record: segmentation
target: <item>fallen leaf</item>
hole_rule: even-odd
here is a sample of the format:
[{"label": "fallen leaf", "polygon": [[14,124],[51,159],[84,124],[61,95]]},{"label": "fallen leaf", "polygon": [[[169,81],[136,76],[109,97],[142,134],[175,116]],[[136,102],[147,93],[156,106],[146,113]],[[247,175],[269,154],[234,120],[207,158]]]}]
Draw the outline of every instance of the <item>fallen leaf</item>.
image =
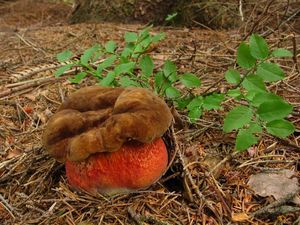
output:
[{"label": "fallen leaf", "polygon": [[245,221],[249,219],[249,217],[246,213],[242,212],[244,213],[234,213],[232,214],[232,218],[231,218],[233,222],[241,222]]},{"label": "fallen leaf", "polygon": [[[285,197],[289,194],[291,194],[295,193],[299,190],[299,186],[298,181],[296,177],[292,178],[291,178],[294,174],[294,172],[290,170],[285,169],[280,171],[272,172],[264,172],[256,174],[251,176],[248,182],[249,187],[257,194],[263,197],[272,196],[277,200]],[[295,197],[295,201],[297,201],[296,199]]]},{"label": "fallen leaf", "polygon": [[8,154],[6,158],[9,159],[13,158],[21,154],[23,152],[21,150],[17,149],[11,149],[8,153]]}]

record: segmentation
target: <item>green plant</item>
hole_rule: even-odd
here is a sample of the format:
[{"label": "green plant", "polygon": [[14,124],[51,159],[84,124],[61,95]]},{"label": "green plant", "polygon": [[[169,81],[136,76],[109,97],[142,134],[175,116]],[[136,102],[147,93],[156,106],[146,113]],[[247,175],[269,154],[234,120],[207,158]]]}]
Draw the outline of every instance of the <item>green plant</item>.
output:
[{"label": "green plant", "polygon": [[[294,132],[294,128],[293,124],[285,119],[292,111],[293,107],[279,96],[269,91],[266,84],[284,79],[284,72],[278,64],[271,62],[274,57],[291,57],[292,53],[287,50],[281,48],[270,51],[266,41],[260,36],[256,34],[252,34],[248,44],[244,42],[241,43],[237,51],[237,61],[238,67],[234,69],[229,69],[225,75],[227,82],[233,84],[233,88],[228,91],[226,97],[235,99],[237,106],[230,110],[225,117],[223,129],[226,132],[237,131],[236,148],[239,151],[243,151],[252,145],[257,143],[258,137],[264,130],[269,133],[280,138],[284,138]],[[247,103],[241,106],[241,102]],[[244,72],[242,76],[240,72]]]},{"label": "green plant", "polygon": [[175,19],[175,18],[178,14],[179,13],[175,12],[171,14],[168,14],[166,18],[165,17],[165,21],[169,22]]},{"label": "green plant", "polygon": [[97,44],[87,50],[77,59],[71,59],[73,53],[67,50],[57,55],[59,62],[69,62],[57,70],[54,75],[59,76],[72,67],[78,68],[79,72],[69,79],[72,83],[78,83],[88,75],[93,76],[101,86],[132,86],[149,88],[172,103],[177,109],[185,111],[192,123],[202,116],[204,110],[219,110],[223,101],[232,101],[237,105],[226,114],[224,121],[223,132],[237,131],[236,148],[240,152],[257,143],[259,135],[264,131],[283,139],[294,132],[294,125],[285,119],[291,112],[293,107],[279,96],[269,91],[266,84],[280,80],[284,78],[284,73],[280,66],[272,62],[273,57],[292,57],[291,51],[279,48],[270,52],[266,41],[256,33],[250,37],[249,44],[243,41],[237,49],[237,67],[229,69],[225,74],[225,79],[233,86],[225,93],[213,93],[202,96],[194,94],[194,89],[200,87],[201,81],[197,76],[191,73],[178,74],[176,66],[172,61],[166,60],[161,68],[156,69],[153,60],[148,53],[151,46],[164,38],[164,32],[154,35],[150,34],[150,26],[138,33],[126,32],[124,38],[126,44],[124,48],[119,48],[114,41],[109,41],[103,46]]}]

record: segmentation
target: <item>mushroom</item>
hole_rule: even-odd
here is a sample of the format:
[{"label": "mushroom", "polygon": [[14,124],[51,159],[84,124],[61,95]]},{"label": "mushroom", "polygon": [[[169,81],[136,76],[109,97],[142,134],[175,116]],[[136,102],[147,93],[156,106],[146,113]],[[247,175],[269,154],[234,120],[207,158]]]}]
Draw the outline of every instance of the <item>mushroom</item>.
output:
[{"label": "mushroom", "polygon": [[70,184],[77,189],[81,189],[91,193],[114,194],[147,188],[161,177],[165,171],[168,163],[168,155],[166,147],[161,137],[166,131],[172,122],[172,115],[166,103],[148,89],[134,87],[126,88],[117,88],[93,86],[80,89],[74,93],[62,104],[58,110],[49,120],[43,135],[43,144],[48,153],[59,161],[66,163],[66,173]]}]

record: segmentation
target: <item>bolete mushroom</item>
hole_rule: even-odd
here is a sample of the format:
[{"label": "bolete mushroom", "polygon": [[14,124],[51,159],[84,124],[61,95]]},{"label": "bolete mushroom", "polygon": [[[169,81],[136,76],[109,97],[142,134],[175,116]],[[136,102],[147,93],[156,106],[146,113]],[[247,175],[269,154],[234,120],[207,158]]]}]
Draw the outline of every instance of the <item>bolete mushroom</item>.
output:
[{"label": "bolete mushroom", "polygon": [[81,89],[70,95],[48,122],[43,137],[43,144],[49,154],[55,157],[58,161],[66,163],[66,173],[70,184],[74,187],[92,193],[113,194],[146,188],[159,179],[166,169],[168,162],[168,155],[166,147],[161,137],[166,131],[172,122],[172,115],[166,103],[149,90],[141,88],[116,88],[94,86]]}]

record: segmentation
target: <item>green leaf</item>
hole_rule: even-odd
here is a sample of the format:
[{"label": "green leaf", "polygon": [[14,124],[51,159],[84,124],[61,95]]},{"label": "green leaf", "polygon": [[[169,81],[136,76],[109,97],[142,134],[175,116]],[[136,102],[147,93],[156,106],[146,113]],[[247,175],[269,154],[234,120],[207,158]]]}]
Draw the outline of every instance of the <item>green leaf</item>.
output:
[{"label": "green leaf", "polygon": [[149,48],[152,42],[152,40],[150,36],[147,36],[147,37],[134,47],[134,54],[132,56],[133,58],[137,58],[142,54],[146,52]]},{"label": "green leaf", "polygon": [[65,72],[70,69],[71,69],[71,67],[75,64],[69,64],[65,65],[57,69],[54,73],[55,77],[59,77],[60,76]]},{"label": "green leaf", "polygon": [[271,121],[279,119],[281,119],[287,116],[292,112],[293,108],[291,105],[285,102],[281,101],[271,101],[267,102],[261,103],[257,110],[257,113],[261,119],[268,122]]},{"label": "green leaf", "polygon": [[135,46],[135,44],[133,43],[127,43],[125,47],[124,48],[121,53],[121,57],[125,58],[129,58],[133,53]]},{"label": "green leaf", "polygon": [[135,62],[131,62],[122,64],[116,66],[114,70],[116,75],[117,76],[121,74],[123,74],[132,73],[134,68],[135,68]]},{"label": "green leaf", "polygon": [[281,97],[272,93],[268,93],[267,92],[263,93],[256,93],[254,97],[251,102],[252,105],[256,107],[257,107],[263,103],[265,102],[276,101],[284,101]]},{"label": "green leaf", "polygon": [[246,92],[245,96],[244,94],[246,100],[250,101],[251,103],[253,100],[253,98],[258,94],[256,93],[260,93],[254,90],[249,90],[251,91]]},{"label": "green leaf", "polygon": [[190,111],[189,109],[188,116],[191,121],[191,122],[195,122],[198,118],[199,119],[202,114],[202,108],[200,107],[194,107],[196,108],[192,108]]},{"label": "green leaf", "polygon": [[152,42],[155,43],[156,43],[164,39],[165,37],[165,33],[163,32],[161,32],[157,34],[152,37]]},{"label": "green leaf", "polygon": [[145,47],[140,44],[138,44],[135,48],[133,53],[132,56],[134,58],[138,58],[141,54],[145,52],[146,48],[145,50]]},{"label": "green leaf", "polygon": [[258,142],[258,138],[253,135],[249,130],[242,129],[238,132],[236,140],[236,145],[235,147],[237,151],[243,151],[247,149],[254,144],[256,144]]},{"label": "green leaf", "polygon": [[281,48],[277,48],[279,49],[275,49],[271,54],[271,56],[276,57],[293,57],[293,53],[291,51]]},{"label": "green leaf", "polygon": [[159,72],[155,74],[154,79],[154,85],[156,93],[161,93],[162,90],[163,92],[162,88],[163,82],[164,84],[164,79],[165,79],[162,71],[159,71]]},{"label": "green leaf", "polygon": [[174,101],[177,109],[182,110],[188,106],[188,105],[192,100],[190,96],[189,97],[185,97],[183,98],[177,99]]},{"label": "green leaf", "polygon": [[137,41],[138,37],[137,33],[131,32],[126,32],[124,38],[125,38],[125,42],[128,43],[132,43]]},{"label": "green leaf", "polygon": [[161,86],[161,90],[162,90],[164,94],[166,90],[166,89],[172,86],[171,82],[167,80],[164,80],[164,82]]},{"label": "green leaf", "polygon": [[203,108],[207,110],[215,109],[219,109],[221,108],[221,104],[225,97],[225,95],[223,94],[218,94],[214,93],[210,95],[205,97],[204,100],[203,104]]},{"label": "green leaf", "polygon": [[121,56],[119,59],[119,64],[122,64],[127,63],[133,60],[130,60],[132,59],[126,58]]},{"label": "green leaf", "polygon": [[194,98],[193,98],[187,106],[188,111],[189,110],[192,110],[193,108],[197,108],[202,106],[203,104],[203,98],[202,96],[198,96]]},{"label": "green leaf", "polygon": [[259,77],[255,75],[250,75],[246,77],[242,83],[242,85],[246,90],[251,91],[262,92],[266,92],[266,88],[264,83],[262,79],[262,78]]},{"label": "green leaf", "polygon": [[267,43],[264,38],[256,34],[252,34],[250,38],[250,51],[252,56],[257,59],[264,59],[268,57],[269,53],[268,47]]},{"label": "green leaf", "polygon": [[170,21],[174,19],[177,15],[179,13],[176,12],[171,14],[170,15],[169,13],[165,19],[165,21]]},{"label": "green leaf", "polygon": [[139,32],[139,38],[142,40],[147,37],[149,36],[149,32],[152,27],[152,25],[150,26],[148,26]]},{"label": "green leaf", "polygon": [[73,77],[72,78],[68,78],[68,79],[71,83],[78,84],[80,83],[82,79],[84,79],[87,75],[87,73],[85,72],[81,72],[77,74]]},{"label": "green leaf", "polygon": [[257,71],[257,75],[263,79],[263,80],[268,81],[275,81],[282,80],[284,77],[284,73],[282,69],[276,64],[272,63],[262,63],[258,66]]},{"label": "green leaf", "polygon": [[135,52],[144,52],[149,47],[152,42],[152,38],[149,36],[150,37],[146,37],[143,41],[141,41],[139,45],[142,46],[142,50],[138,51]]},{"label": "green leaf", "polygon": [[227,94],[230,98],[231,97],[238,99],[242,96],[242,94],[239,88],[235,89],[232,89],[228,90]]},{"label": "green leaf", "polygon": [[103,53],[101,50],[101,48],[99,48],[99,50],[95,52],[92,58],[91,57],[91,62],[94,62],[100,58],[101,55],[102,57]]},{"label": "green leaf", "polygon": [[250,122],[249,127],[247,129],[249,132],[254,133],[261,133],[262,131],[262,127],[260,126],[261,125],[255,122]]},{"label": "green leaf", "polygon": [[139,63],[140,65],[141,71],[142,69],[142,74],[147,77],[150,77],[151,76],[153,72],[154,66],[153,62],[150,56],[148,55],[144,55],[141,59]]},{"label": "green leaf", "polygon": [[225,118],[224,123],[223,130],[226,132],[230,132],[233,130],[241,128],[250,122],[253,116],[253,112],[252,111],[249,107],[243,106],[238,106],[228,112]]},{"label": "green leaf", "polygon": [[105,49],[107,53],[114,53],[114,52],[116,48],[116,43],[113,41],[112,40],[108,41],[105,45]]},{"label": "green leaf", "polygon": [[133,80],[129,79],[131,78],[127,76],[122,76],[124,77],[121,77],[119,81],[120,85],[124,87],[128,87],[132,86],[135,87],[140,87],[141,85],[137,82]]},{"label": "green leaf", "polygon": [[58,54],[57,53],[57,57],[56,55],[58,61],[61,62],[63,62],[71,58],[73,54],[74,53],[69,50],[66,50],[62,52]]},{"label": "green leaf", "polygon": [[98,65],[96,73],[99,77],[100,76],[104,68],[105,69],[109,67],[113,64],[117,57],[114,55],[113,55],[107,58],[101,63]]},{"label": "green leaf", "polygon": [[171,87],[171,82],[167,80],[166,79],[164,76],[162,71],[160,71],[155,75],[154,79],[155,89],[156,93],[161,94],[161,93],[165,93],[165,90],[169,87]]},{"label": "green leaf", "polygon": [[166,96],[171,99],[177,98],[181,96],[181,92],[177,89],[173,87],[168,87],[165,91]]},{"label": "green leaf", "polygon": [[184,73],[186,74],[182,74],[179,79],[180,79],[180,80],[185,87],[190,88],[195,87],[199,87],[201,84],[201,82],[199,78],[193,74],[191,73]]},{"label": "green leaf", "polygon": [[99,84],[103,86],[111,86],[112,83],[115,79],[116,75],[114,71],[110,71],[106,76],[107,77],[103,77],[105,78],[101,80]]},{"label": "green leaf", "polygon": [[164,76],[169,80],[172,82],[175,82],[177,79],[177,69],[175,64],[169,60],[166,60],[164,65],[163,68]]},{"label": "green leaf", "polygon": [[154,78],[154,82],[156,87],[161,87],[162,83],[163,85],[164,80],[164,76],[162,72],[163,71],[159,71],[158,74],[157,72]]},{"label": "green leaf", "polygon": [[100,48],[100,45],[97,44],[93,46],[94,47],[89,48],[86,50],[84,52],[81,56],[80,58],[80,62],[85,65],[87,65],[92,58],[95,52],[96,54],[97,50],[98,52]]},{"label": "green leaf", "polygon": [[128,48],[124,48],[121,54],[121,58],[122,57],[125,59],[129,57],[130,57],[133,52],[133,50]]},{"label": "green leaf", "polygon": [[266,124],[266,126],[267,132],[275,136],[282,138],[284,138],[288,136],[294,132],[295,130],[295,129],[294,125],[290,122],[283,119],[278,119],[280,120],[274,120]]},{"label": "green leaf", "polygon": [[251,55],[249,46],[244,42],[242,42],[239,47],[237,51],[237,62],[239,66],[243,68],[248,69],[254,66],[256,62],[256,59]]},{"label": "green leaf", "polygon": [[226,79],[228,83],[237,84],[239,83],[241,79],[240,74],[237,70],[233,69],[230,69],[226,71],[225,75],[225,79]]}]

